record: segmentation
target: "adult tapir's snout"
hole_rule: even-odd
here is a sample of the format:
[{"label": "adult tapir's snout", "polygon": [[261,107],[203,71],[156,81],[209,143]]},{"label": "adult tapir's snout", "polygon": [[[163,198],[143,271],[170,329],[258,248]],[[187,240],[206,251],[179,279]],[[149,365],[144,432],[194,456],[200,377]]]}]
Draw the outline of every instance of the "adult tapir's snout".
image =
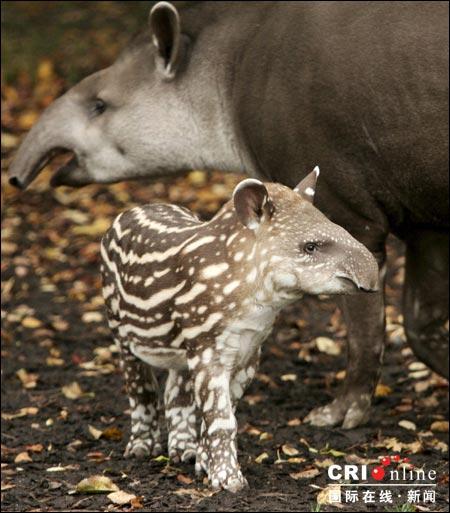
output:
[{"label": "adult tapir's snout", "polygon": [[[23,141],[9,169],[9,181],[13,186],[24,189],[29,185],[42,169],[52,158],[55,154],[65,151],[75,152],[76,143],[75,138],[76,131],[74,124],[76,113],[75,105],[68,95],[64,95],[46,109],[39,120],[32,128]],[[76,157],[63,167],[73,167],[76,162]]]}]

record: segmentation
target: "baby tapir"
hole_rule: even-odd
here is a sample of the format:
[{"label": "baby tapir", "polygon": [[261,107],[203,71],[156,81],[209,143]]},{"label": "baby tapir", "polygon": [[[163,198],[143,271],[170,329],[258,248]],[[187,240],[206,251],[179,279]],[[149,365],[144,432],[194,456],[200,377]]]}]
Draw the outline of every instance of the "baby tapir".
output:
[{"label": "baby tapir", "polygon": [[[235,187],[232,199],[209,222],[203,222],[186,209],[174,205],[153,204],[135,208],[119,215],[103,238],[101,248],[102,256],[103,290],[110,326],[120,349],[131,409],[132,433],[124,455],[141,457],[161,453],[158,413],[161,409],[157,383],[151,367],[169,369],[164,398],[165,415],[168,426],[168,453],[173,460],[196,458],[196,471],[205,470],[212,486],[236,491],[246,484],[237,460],[235,407],[256,372],[261,344],[268,335],[280,309],[305,294],[342,294],[377,290],[378,267],[370,252],[341,227],[331,222],[312,205],[319,168],[315,168],[294,190],[275,183],[264,184],[256,179],[245,179]],[[197,411],[201,420],[200,437],[197,433]]]}]

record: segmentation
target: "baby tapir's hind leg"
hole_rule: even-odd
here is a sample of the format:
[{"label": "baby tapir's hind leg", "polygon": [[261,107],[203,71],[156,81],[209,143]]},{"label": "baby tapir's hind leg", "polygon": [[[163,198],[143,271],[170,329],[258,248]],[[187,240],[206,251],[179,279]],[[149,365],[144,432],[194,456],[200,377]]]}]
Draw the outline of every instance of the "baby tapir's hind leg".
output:
[{"label": "baby tapir's hind leg", "polygon": [[121,349],[123,370],[126,383],[131,411],[131,435],[125,451],[125,457],[140,457],[161,455],[160,431],[158,419],[162,406],[159,395],[158,384],[151,367],[132,354],[127,343],[122,342],[118,344]]},{"label": "baby tapir's hind leg", "polygon": [[168,449],[169,457],[174,461],[186,461],[194,459],[196,454],[197,444],[196,418],[195,411],[196,408],[193,390],[193,384],[188,370],[181,371],[169,370],[164,395],[165,409],[165,413],[168,429]]}]

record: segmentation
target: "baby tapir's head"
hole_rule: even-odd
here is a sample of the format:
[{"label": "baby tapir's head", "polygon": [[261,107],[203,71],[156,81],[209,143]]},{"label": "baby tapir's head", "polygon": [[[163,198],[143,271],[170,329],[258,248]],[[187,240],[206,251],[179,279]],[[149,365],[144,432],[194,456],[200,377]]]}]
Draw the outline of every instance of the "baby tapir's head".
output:
[{"label": "baby tapir's head", "polygon": [[255,239],[255,263],[263,273],[258,273],[263,280],[265,286],[286,295],[313,294],[349,294],[361,291],[370,292],[378,290],[378,266],[372,254],[343,228],[333,223],[313,205],[316,183],[320,169],[316,167],[313,172],[306,176],[293,190],[280,184],[270,183],[266,184],[254,179],[246,179],[239,183],[234,190],[233,199],[236,214],[241,223],[253,232]]}]

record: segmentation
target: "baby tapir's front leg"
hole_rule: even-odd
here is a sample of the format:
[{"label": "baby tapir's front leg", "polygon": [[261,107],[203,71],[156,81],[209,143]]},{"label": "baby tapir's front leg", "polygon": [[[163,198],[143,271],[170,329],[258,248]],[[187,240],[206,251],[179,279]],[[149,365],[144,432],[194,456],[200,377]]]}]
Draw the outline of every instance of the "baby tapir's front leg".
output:
[{"label": "baby tapir's front leg", "polygon": [[161,454],[160,431],[158,420],[162,406],[159,394],[158,384],[151,367],[133,354],[130,350],[127,342],[119,342],[118,344],[121,350],[123,370],[128,394],[131,412],[131,435],[125,451],[125,457],[138,457],[155,456]]},{"label": "baby tapir's front leg", "polygon": [[248,485],[238,465],[236,444],[237,424],[234,414],[230,390],[230,372],[213,358],[213,349],[206,349],[202,354],[188,356],[188,365],[193,377],[195,398],[198,409],[202,417],[202,431],[199,450],[196,457],[202,460],[196,462],[196,470],[200,467],[207,471],[210,483],[213,488],[223,488],[235,492]]}]

